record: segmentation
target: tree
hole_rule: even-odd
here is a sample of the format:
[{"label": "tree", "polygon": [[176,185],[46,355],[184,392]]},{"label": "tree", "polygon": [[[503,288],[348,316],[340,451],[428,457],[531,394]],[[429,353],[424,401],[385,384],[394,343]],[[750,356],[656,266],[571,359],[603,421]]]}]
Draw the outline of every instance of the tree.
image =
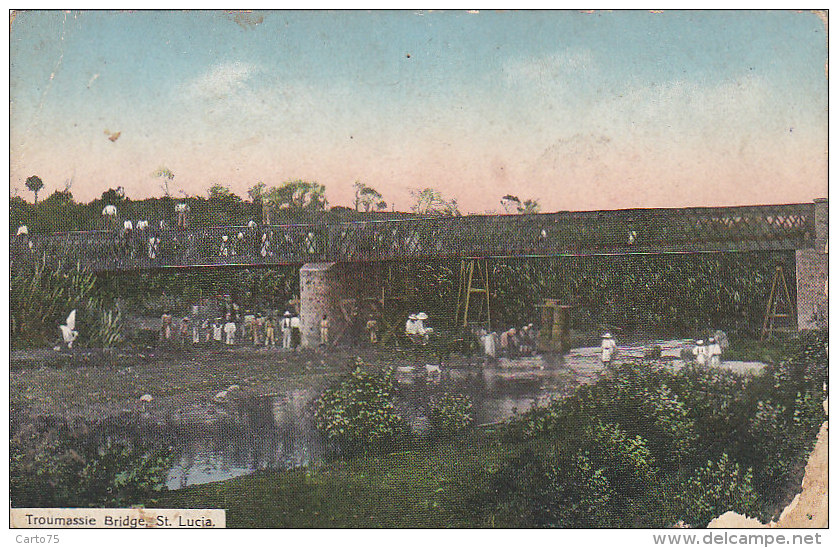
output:
[{"label": "tree", "polygon": [[383,196],[376,190],[359,181],[354,182],[355,192],[355,198],[354,205],[356,211],[361,211],[362,206],[365,212],[372,210],[385,210],[388,204],[383,200]]},{"label": "tree", "polygon": [[501,198],[500,202],[506,212],[507,213],[530,214],[538,213],[541,209],[537,199],[528,199],[523,202],[516,195],[507,194]]},{"label": "tree", "polygon": [[163,182],[161,188],[164,192],[165,197],[171,196],[169,185],[169,183],[173,181],[175,176],[172,171],[165,167],[161,167],[153,173],[153,176],[161,178]]},{"label": "tree", "polygon": [[40,177],[36,175],[32,175],[26,179],[26,187],[34,193],[34,201],[37,205],[38,197],[38,192],[43,188],[44,184]]},{"label": "tree", "polygon": [[289,209],[293,211],[321,211],[325,210],[327,203],[325,196],[325,185],[299,180],[285,182],[281,187],[272,187],[263,194],[263,200],[272,207],[283,209]]},{"label": "tree", "polygon": [[415,201],[411,208],[415,213],[424,215],[460,216],[456,199],[446,200],[439,191],[431,188],[426,188],[421,190],[411,190],[410,192]]},{"label": "tree", "polygon": [[248,195],[254,204],[261,203],[263,198],[266,186],[265,183],[260,181],[253,186],[248,190]]},{"label": "tree", "polygon": [[211,186],[207,191],[208,199],[213,200],[213,199],[235,201],[241,201],[241,198],[232,192],[229,188],[217,183]]}]

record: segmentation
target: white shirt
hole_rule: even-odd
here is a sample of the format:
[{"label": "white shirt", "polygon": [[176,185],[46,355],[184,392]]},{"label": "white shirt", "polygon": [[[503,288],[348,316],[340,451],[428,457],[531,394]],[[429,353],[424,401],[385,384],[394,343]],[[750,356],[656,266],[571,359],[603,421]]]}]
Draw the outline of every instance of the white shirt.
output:
[{"label": "white shirt", "polygon": [[696,360],[699,364],[703,365],[707,363],[707,348],[703,345],[699,345],[701,346],[696,346],[693,350]]},{"label": "white shirt", "polygon": [[148,228],[148,221],[144,220],[138,220],[137,223],[136,228],[139,230],[143,230]]},{"label": "white shirt", "polygon": [[615,340],[610,338],[604,339],[601,344],[602,360],[605,361],[610,361],[613,354],[617,347]]},{"label": "white shirt", "polygon": [[128,220],[126,220],[123,225],[125,230],[133,230],[133,225],[132,221]]},{"label": "white shirt", "polygon": [[219,324],[215,324],[212,326],[213,330],[213,339],[217,341],[221,341],[222,339],[222,326]]},{"label": "white shirt", "polygon": [[117,210],[116,206],[112,205],[108,205],[104,207],[102,211],[102,215],[107,216],[114,216],[117,214]]},{"label": "white shirt", "polygon": [[19,227],[17,231],[17,235],[28,235],[28,227],[25,225],[23,225]]},{"label": "white shirt", "polygon": [[291,328],[298,328],[298,330],[301,326],[300,318],[297,316],[293,316],[291,319],[290,324]]},{"label": "white shirt", "polygon": [[188,209],[188,205],[185,203],[179,203],[175,205],[175,211],[178,212],[186,212]]},{"label": "white shirt", "polygon": [[236,326],[234,322],[227,322],[224,326],[224,332],[228,334],[234,334],[237,330]]}]

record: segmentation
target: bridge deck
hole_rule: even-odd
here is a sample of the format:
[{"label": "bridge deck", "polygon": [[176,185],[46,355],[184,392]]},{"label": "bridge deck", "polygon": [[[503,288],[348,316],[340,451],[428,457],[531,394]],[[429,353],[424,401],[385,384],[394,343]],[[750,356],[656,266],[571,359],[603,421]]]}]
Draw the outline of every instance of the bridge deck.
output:
[{"label": "bridge deck", "polygon": [[759,206],[673,209],[638,209],[519,215],[481,215],[324,224],[241,227],[224,227],[131,231],[93,231],[12,237],[11,255],[13,265],[44,256],[85,263],[96,271],[127,270],[172,267],[299,264],[309,262],[343,262],[468,257],[495,257],[791,250],[812,247],[814,239],[814,203]]}]

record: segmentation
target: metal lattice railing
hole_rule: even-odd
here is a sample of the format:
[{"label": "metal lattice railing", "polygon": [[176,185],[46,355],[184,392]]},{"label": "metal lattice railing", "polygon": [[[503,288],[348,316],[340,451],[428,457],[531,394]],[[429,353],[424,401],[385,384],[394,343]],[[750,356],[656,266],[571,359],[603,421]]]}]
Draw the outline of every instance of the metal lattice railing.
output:
[{"label": "metal lattice railing", "polygon": [[294,264],[319,261],[342,262],[457,257],[492,257],[728,251],[788,250],[812,247],[814,239],[814,204],[789,204],[785,205],[678,209],[645,209],[518,215],[483,215],[300,225],[94,231],[12,236],[11,257],[13,266],[35,257],[47,256],[74,262],[79,261],[98,271],[194,266]]}]

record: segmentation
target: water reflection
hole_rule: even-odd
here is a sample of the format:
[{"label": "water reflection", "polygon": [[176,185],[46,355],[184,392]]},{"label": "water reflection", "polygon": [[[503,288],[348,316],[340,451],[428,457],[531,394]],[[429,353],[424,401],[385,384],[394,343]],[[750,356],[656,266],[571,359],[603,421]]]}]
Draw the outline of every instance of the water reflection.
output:
[{"label": "water reflection", "polygon": [[[238,402],[233,408],[219,411],[222,416],[210,424],[184,427],[173,446],[177,458],[166,482],[170,489],[232,478],[259,470],[284,469],[305,465],[325,455],[325,443],[313,425],[310,406],[318,393],[311,389],[295,389],[285,393]],[[474,403],[473,413],[476,425],[496,423],[528,410],[534,403],[569,389],[572,377],[568,369],[560,364],[527,363],[484,368],[442,370],[441,374],[428,373],[424,367],[402,368],[395,374],[400,386],[396,397],[398,410],[419,433],[427,428],[427,404],[433,397],[446,392],[457,392],[469,395]]]}]

